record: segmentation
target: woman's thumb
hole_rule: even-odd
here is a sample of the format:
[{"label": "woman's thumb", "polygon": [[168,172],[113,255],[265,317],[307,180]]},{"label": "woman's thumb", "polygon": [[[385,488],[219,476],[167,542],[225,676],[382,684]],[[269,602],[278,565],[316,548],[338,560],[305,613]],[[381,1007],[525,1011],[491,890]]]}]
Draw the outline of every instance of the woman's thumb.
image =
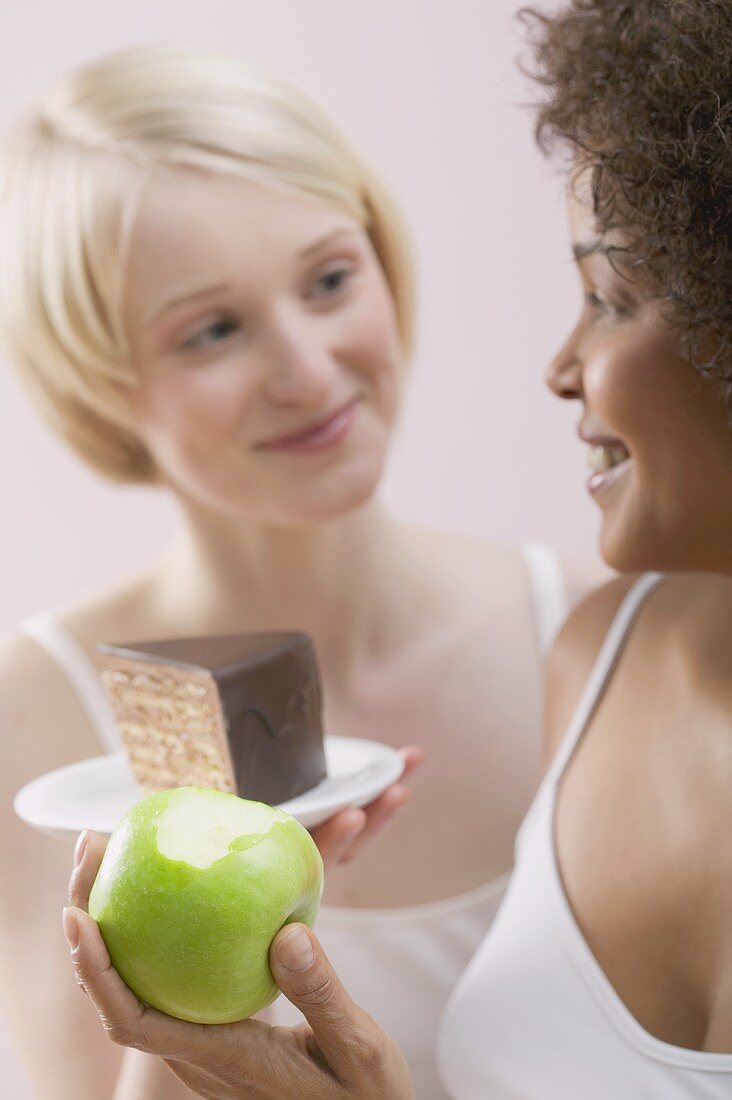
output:
[{"label": "woman's thumb", "polygon": [[306,925],[292,924],[284,927],[275,938],[270,949],[270,965],[277,984],[286,997],[302,1012],[309,1024],[321,1053],[332,1070],[347,1077],[352,1069],[353,1053],[370,1039],[369,1029],[370,1017],[353,1002],[340,982],[317,939]]}]

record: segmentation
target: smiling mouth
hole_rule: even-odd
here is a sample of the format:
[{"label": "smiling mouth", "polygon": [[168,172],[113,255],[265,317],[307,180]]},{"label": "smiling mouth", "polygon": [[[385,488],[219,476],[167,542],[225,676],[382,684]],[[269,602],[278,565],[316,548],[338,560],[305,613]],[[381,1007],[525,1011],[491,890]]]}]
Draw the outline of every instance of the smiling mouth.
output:
[{"label": "smiling mouth", "polygon": [[623,481],[632,464],[632,456],[626,447],[617,440],[600,442],[590,441],[590,448],[588,456],[588,463],[590,471],[587,487],[592,496],[602,495],[618,483]]},{"label": "smiling mouth", "polygon": [[591,444],[588,456],[588,465],[592,474],[602,474],[609,470],[621,465],[631,457],[626,447],[617,441],[612,443]]},{"label": "smiling mouth", "polygon": [[302,429],[255,443],[255,450],[294,451],[308,451],[327,447],[336,443],[346,434],[350,425],[354,409],[359,399],[357,396],[328,415]]}]

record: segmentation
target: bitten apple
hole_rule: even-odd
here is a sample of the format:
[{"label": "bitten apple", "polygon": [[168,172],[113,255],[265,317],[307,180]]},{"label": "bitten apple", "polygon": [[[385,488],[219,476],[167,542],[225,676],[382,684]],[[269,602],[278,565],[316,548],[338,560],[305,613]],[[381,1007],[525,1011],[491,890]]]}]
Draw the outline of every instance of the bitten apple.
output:
[{"label": "bitten apple", "polygon": [[246,1018],[272,1002],[278,993],[269,968],[268,954],[271,941],[282,926],[293,921],[313,925],[323,891],[323,863],[311,835],[296,819],[278,809],[217,790],[183,787],[159,792],[138,802],[124,817],[112,835],[90,895],[89,913],[98,923],[115,969],[142,1001],[172,1016],[199,1023],[224,1023]]}]

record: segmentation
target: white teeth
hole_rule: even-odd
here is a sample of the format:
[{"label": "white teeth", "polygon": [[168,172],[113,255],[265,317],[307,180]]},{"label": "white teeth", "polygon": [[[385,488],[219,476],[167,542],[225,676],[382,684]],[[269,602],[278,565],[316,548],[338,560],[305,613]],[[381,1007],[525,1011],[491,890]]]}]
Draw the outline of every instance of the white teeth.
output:
[{"label": "white teeth", "polygon": [[625,447],[620,444],[590,446],[588,461],[589,467],[593,473],[601,473],[621,463],[630,457]]}]

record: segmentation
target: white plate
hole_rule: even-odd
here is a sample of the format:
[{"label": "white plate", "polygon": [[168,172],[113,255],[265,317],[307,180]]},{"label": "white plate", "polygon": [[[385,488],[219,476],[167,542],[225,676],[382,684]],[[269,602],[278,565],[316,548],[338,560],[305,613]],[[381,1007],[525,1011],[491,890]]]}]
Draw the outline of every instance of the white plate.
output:
[{"label": "white plate", "polygon": [[[42,832],[61,836],[88,828],[108,835],[131,806],[141,799],[123,751],[97,757],[66,766],[38,777],[23,787],[15,797],[14,808],[19,817]],[[313,827],[345,807],[352,806],[360,807],[370,802],[401,776],[404,766],[403,756],[389,746],[368,740],[332,736],[325,738],[325,752],[328,776],[318,786],[280,806],[308,827]]]}]

